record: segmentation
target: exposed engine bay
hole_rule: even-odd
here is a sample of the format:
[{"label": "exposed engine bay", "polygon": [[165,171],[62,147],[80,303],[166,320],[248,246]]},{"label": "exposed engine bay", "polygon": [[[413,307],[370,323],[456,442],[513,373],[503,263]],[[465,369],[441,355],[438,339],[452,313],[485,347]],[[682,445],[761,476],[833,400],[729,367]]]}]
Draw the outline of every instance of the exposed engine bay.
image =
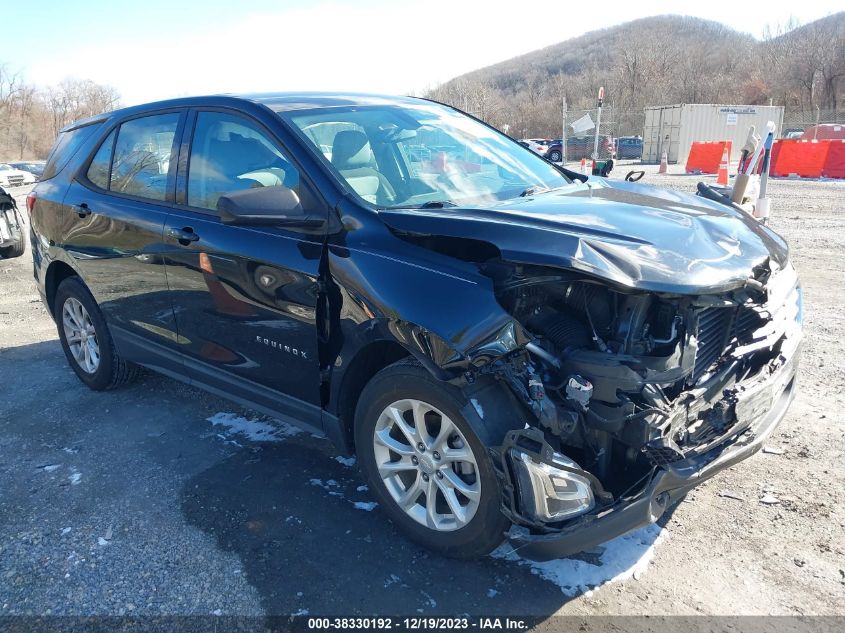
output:
[{"label": "exposed engine bay", "polygon": [[[481,370],[503,379],[534,416],[536,424],[509,436],[502,451],[513,465],[504,475],[511,496],[508,511],[515,522],[544,530],[550,525],[610,504],[643,488],[656,469],[706,452],[714,446],[745,432],[755,417],[772,407],[771,389],[749,397],[754,379],[764,379],[782,369],[800,340],[801,294],[794,268],[772,270],[769,262],[758,267],[742,287],[716,296],[689,296],[626,290],[569,272],[497,261],[483,265],[484,272],[494,280],[498,302],[535,338],[521,350],[495,361]],[[541,457],[544,446],[552,449],[554,455]],[[508,470],[508,460],[502,458],[502,469]]]}]

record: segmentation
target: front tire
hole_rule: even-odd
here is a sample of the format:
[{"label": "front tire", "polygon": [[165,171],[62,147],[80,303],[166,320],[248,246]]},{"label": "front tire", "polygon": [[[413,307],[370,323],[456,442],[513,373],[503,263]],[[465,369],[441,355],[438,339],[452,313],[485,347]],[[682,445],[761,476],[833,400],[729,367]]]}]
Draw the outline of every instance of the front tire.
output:
[{"label": "front tire", "polygon": [[487,554],[502,542],[508,522],[500,510],[500,487],[487,451],[460,411],[466,402],[459,390],[436,380],[418,364],[406,360],[393,364],[380,372],[366,385],[358,403],[355,420],[355,437],[358,459],[369,487],[390,519],[412,540],[442,555],[458,558],[474,558]]},{"label": "front tire", "polygon": [[551,152],[549,157],[552,162],[560,162],[562,158],[562,155],[560,151],[555,150]]},{"label": "front tire", "polygon": [[93,390],[107,390],[126,384],[135,378],[139,372],[138,366],[120,357],[115,348],[109,331],[98,305],[88,289],[77,277],[69,277],[61,282],[56,292],[53,310],[62,347],[69,363],[81,381]]}]

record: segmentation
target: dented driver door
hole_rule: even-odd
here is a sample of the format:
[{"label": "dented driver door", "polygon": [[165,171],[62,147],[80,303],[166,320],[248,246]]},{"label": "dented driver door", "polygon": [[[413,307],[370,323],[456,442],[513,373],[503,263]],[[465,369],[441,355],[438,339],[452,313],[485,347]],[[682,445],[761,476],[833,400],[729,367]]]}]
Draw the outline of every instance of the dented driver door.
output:
[{"label": "dented driver door", "polygon": [[187,127],[195,131],[188,161],[181,159],[176,209],[167,217],[163,240],[168,244],[166,268],[178,332],[178,346],[192,381],[286,414],[319,428],[320,381],[316,322],[319,270],[323,239],[321,234],[309,234],[272,226],[236,226],[223,224],[215,209],[220,196],[246,188],[284,186],[301,192],[299,173],[265,129],[257,122],[232,112],[194,111]]}]

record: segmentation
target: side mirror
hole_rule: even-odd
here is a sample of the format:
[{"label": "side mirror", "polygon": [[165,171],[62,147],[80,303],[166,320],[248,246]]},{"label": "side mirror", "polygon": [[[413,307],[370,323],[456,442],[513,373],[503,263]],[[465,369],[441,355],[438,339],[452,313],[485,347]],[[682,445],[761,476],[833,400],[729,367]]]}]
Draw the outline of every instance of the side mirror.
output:
[{"label": "side mirror", "polygon": [[217,210],[223,223],[229,225],[252,225],[279,226],[305,228],[316,228],[325,224],[325,218],[310,215],[303,209],[298,195],[291,189],[281,186],[251,188],[231,193],[220,197],[217,204]]}]

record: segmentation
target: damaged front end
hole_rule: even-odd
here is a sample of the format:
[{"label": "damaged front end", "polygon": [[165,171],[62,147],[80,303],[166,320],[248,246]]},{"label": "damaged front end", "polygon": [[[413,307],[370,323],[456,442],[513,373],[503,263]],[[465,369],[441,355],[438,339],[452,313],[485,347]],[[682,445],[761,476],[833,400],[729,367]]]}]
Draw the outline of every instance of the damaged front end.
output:
[{"label": "damaged front end", "polygon": [[701,481],[756,451],[783,416],[793,394],[801,342],[802,296],[796,273],[789,263],[781,267],[770,260],[754,269],[753,276],[733,290],[711,295],[681,295],[618,288],[575,273],[534,266],[509,264],[501,261],[485,263],[484,271],[494,282],[498,301],[533,339],[529,343],[480,367],[478,371],[504,381],[529,412],[526,428],[510,431],[493,453],[503,490],[503,510],[514,523],[508,538],[524,557],[542,560],[574,553],[656,520],[668,507]]}]

